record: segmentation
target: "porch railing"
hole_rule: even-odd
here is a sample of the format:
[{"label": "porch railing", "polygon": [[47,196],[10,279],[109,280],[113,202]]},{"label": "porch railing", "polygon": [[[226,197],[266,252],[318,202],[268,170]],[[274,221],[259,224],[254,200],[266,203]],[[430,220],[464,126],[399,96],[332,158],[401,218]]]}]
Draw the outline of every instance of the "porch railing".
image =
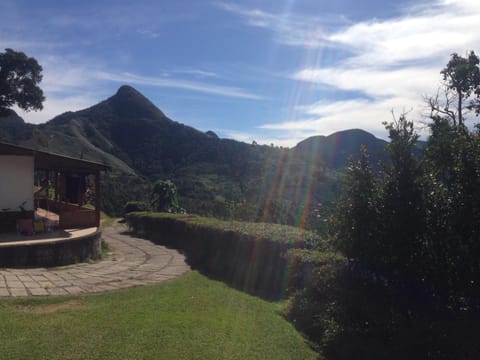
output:
[{"label": "porch railing", "polygon": [[91,227],[98,226],[96,210],[90,209],[76,204],[44,198],[35,199],[37,206],[55,213],[59,215],[59,227],[63,229],[69,228],[86,227]]}]

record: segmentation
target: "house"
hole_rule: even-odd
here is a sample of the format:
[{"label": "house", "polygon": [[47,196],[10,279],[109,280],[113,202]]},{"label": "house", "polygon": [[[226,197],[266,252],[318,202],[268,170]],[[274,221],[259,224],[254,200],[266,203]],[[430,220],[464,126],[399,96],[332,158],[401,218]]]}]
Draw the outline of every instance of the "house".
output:
[{"label": "house", "polygon": [[[64,234],[65,240],[75,239],[72,230],[81,229],[92,229],[99,243],[100,207],[100,188],[101,174],[109,169],[108,166],[98,163],[0,142],[0,266],[2,266],[2,258],[6,258],[6,243],[13,244],[16,248],[22,244],[35,245],[35,239],[44,240],[48,233]],[[81,256],[71,255],[77,259],[90,256],[84,251]],[[56,243],[62,243],[62,236],[53,237]],[[28,255],[32,261],[31,250]],[[69,262],[64,258],[61,263]],[[63,257],[57,253],[55,257]],[[46,244],[41,241],[37,244]]]}]

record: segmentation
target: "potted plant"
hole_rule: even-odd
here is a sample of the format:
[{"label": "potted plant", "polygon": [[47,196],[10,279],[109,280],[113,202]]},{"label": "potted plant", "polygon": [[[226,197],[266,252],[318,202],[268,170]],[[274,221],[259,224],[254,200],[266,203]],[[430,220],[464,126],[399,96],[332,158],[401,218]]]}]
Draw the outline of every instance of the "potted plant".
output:
[{"label": "potted plant", "polygon": [[33,219],[28,213],[26,209],[25,208],[27,201],[24,201],[23,203],[18,206],[20,208],[21,212],[21,218],[17,220],[17,225],[18,231],[22,234],[29,235],[33,235],[34,232]]}]

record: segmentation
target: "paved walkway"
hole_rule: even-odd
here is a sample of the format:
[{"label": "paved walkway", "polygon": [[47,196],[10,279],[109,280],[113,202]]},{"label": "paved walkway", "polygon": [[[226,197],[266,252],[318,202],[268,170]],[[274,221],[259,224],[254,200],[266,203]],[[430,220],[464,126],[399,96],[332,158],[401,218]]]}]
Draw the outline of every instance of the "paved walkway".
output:
[{"label": "paved walkway", "polygon": [[52,268],[18,269],[0,269],[0,297],[51,296],[101,292],[122,289],[142,285],[154,284],[175,278],[189,271],[189,267],[185,261],[185,257],[176,251],[154,244],[150,241],[121,234],[125,228],[117,223],[112,227],[105,228],[102,235],[112,250],[106,258],[96,263],[84,263]]}]

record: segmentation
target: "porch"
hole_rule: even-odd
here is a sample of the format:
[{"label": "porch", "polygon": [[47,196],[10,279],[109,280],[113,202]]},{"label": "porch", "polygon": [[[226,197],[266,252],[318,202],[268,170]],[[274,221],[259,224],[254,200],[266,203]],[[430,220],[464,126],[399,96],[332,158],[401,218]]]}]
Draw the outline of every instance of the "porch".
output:
[{"label": "porch", "polygon": [[11,144],[0,143],[0,233],[18,232],[31,235],[40,234],[58,229],[96,227],[100,225],[100,184],[101,172],[108,170],[108,166],[90,161],[60,155],[31,149]]},{"label": "porch", "polygon": [[94,209],[77,204],[45,198],[36,198],[35,201],[36,208],[35,213],[35,221],[39,220],[44,222],[45,230],[58,228],[61,229],[92,227],[99,227],[97,211]]},{"label": "porch", "polygon": [[100,209],[100,188],[101,172],[110,169],[106,165],[0,142],[0,267],[58,266],[99,258],[101,254]]}]

